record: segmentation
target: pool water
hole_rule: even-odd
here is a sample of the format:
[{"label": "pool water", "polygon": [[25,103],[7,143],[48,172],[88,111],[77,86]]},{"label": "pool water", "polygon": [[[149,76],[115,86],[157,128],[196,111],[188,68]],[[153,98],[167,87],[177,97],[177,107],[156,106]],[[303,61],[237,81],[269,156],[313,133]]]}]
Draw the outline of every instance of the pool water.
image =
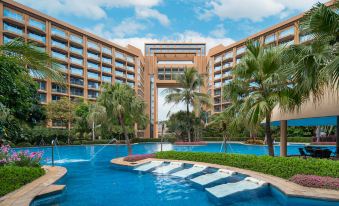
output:
[{"label": "pool water", "polygon": [[[127,152],[126,146],[118,145],[90,145],[86,146],[59,146],[55,152],[55,159],[58,165],[66,167],[68,171],[66,176],[57,182],[57,184],[66,184],[66,189],[62,194],[54,195],[42,198],[33,202],[31,206],[45,205],[52,206],[93,206],[122,205],[126,206],[179,205],[215,205],[215,203],[207,194],[204,190],[192,186],[189,181],[182,179],[169,176],[155,175],[151,173],[138,173],[119,168],[110,164],[111,159],[119,157],[126,156]],[[253,196],[250,201],[240,202],[234,202],[233,206],[271,205],[273,206],[280,205],[277,195],[268,194],[260,197]],[[170,144],[164,144],[162,149],[166,150],[189,151],[214,152],[219,152],[222,144],[210,144],[203,146],[174,146]],[[267,154],[267,147],[263,146],[256,146],[237,144],[229,144],[227,150],[234,153],[252,154],[261,155]],[[139,154],[153,153],[160,150],[160,144],[152,143],[141,144],[133,145],[133,154]],[[50,161],[51,148],[29,148],[30,151],[44,150],[44,163],[49,165]],[[301,145],[292,145],[288,147],[289,154],[298,154],[298,149]],[[298,199],[298,204],[311,205],[309,201]],[[277,153],[280,147],[275,147]],[[331,201],[328,205],[332,205]]]}]

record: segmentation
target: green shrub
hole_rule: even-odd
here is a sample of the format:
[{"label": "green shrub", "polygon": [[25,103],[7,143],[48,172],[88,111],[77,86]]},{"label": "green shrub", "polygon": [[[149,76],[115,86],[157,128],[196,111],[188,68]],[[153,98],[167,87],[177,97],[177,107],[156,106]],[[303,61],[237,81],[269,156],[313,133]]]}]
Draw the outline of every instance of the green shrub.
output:
[{"label": "green shrub", "polygon": [[22,142],[15,145],[17,147],[31,147],[32,145],[28,142]]},{"label": "green shrub", "polygon": [[264,143],[264,141],[262,140],[253,139],[249,139],[244,142],[244,143],[248,144],[263,145]]},{"label": "green shrub", "polygon": [[[161,142],[161,138],[134,138],[130,141],[133,143],[137,143],[152,142]],[[164,142],[168,142],[173,143],[176,141],[176,138],[170,137],[172,138],[164,138]]]},{"label": "green shrub", "polygon": [[184,152],[168,151],[166,152],[160,152],[156,153],[156,158],[166,159],[183,160],[211,163],[216,164],[230,166],[259,172],[283,178],[288,179],[297,174],[311,175],[324,176],[328,176],[332,177],[339,178],[339,161],[316,159],[313,158],[305,159],[293,157],[282,157],[260,156],[253,155],[231,154],[210,153],[196,152]]},{"label": "green shrub", "polygon": [[0,167],[0,175],[1,179],[0,184],[0,197],[3,196],[8,193],[15,190],[45,174],[45,172],[42,168],[38,167],[28,167],[6,166],[2,166],[4,167]]}]

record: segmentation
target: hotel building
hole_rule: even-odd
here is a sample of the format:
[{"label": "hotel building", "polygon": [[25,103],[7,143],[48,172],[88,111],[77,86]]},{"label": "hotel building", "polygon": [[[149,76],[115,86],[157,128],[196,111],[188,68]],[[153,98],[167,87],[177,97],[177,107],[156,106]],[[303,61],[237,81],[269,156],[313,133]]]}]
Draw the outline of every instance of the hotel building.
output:
[{"label": "hotel building", "polygon": [[[231,71],[243,55],[246,49],[245,44],[247,40],[251,39],[265,45],[287,45],[303,43],[309,41],[311,36],[299,30],[299,21],[303,14],[296,16],[242,40],[227,46],[219,45],[209,50],[207,54],[205,43],[146,43],[144,54],[137,48],[130,45],[123,47],[112,42],[20,4],[10,0],[1,0],[0,5],[0,44],[4,44],[15,38],[21,37],[28,42],[34,42],[38,48],[44,50],[59,61],[66,79],[67,87],[63,87],[48,79],[35,78],[39,85],[40,103],[45,104],[51,101],[56,101],[62,97],[68,97],[72,99],[79,98],[85,101],[95,101],[101,91],[101,84],[126,83],[132,87],[137,95],[144,99],[148,106],[146,111],[150,118],[150,123],[145,131],[139,131],[138,135],[153,138],[158,136],[158,106],[163,106],[158,104],[158,88],[171,87],[177,87],[175,76],[188,67],[194,67],[202,74],[208,76],[205,87],[200,90],[209,93],[213,100],[212,114],[222,111],[231,103],[222,98],[222,86],[232,81]],[[62,126],[59,122],[53,121],[52,126]]]}]

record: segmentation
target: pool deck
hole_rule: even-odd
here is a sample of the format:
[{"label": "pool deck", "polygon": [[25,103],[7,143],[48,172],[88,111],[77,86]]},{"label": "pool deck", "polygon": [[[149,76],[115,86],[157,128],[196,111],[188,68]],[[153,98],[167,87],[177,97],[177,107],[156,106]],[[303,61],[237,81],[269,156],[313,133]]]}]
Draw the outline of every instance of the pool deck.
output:
[{"label": "pool deck", "polygon": [[339,191],[326,189],[315,188],[305,187],[294,183],[285,179],[249,170],[242,169],[233,167],[220,165],[201,162],[197,162],[180,160],[160,159],[150,158],[142,160],[135,162],[131,162],[123,161],[124,157],[120,158],[112,159],[110,163],[122,166],[128,166],[132,167],[140,165],[154,160],[170,162],[180,162],[190,164],[198,164],[210,167],[230,170],[256,178],[267,182],[271,185],[275,186],[277,188],[286,195],[290,197],[299,197],[306,198],[327,200],[334,201],[339,201]]},{"label": "pool deck", "polygon": [[33,199],[37,197],[53,193],[61,192],[65,187],[65,185],[54,185],[53,183],[63,177],[67,172],[66,168],[58,166],[53,167],[49,166],[43,166],[46,172],[46,174],[33,181],[10,193],[0,198],[0,206],[29,206]]}]

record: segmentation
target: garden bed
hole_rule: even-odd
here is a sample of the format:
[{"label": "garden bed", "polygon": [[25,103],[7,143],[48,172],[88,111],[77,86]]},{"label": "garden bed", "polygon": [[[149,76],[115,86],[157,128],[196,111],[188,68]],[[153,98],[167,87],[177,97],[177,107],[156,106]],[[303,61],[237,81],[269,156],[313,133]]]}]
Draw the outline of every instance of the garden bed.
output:
[{"label": "garden bed", "polygon": [[129,162],[134,162],[150,158],[154,158],[155,156],[155,154],[143,154],[139,155],[131,155],[124,158],[123,160]]},{"label": "garden bed", "polygon": [[156,158],[164,159],[179,160],[183,160],[199,162],[203,162],[222,165],[240,168],[254,171],[275,176],[282,178],[287,179],[299,174],[310,175],[322,176],[326,176],[334,178],[339,178],[339,161],[328,160],[318,159],[311,158],[305,159],[294,157],[281,157],[259,156],[253,155],[231,154],[210,153],[198,152],[185,152],[168,151],[164,152],[160,152],[156,153]]}]

